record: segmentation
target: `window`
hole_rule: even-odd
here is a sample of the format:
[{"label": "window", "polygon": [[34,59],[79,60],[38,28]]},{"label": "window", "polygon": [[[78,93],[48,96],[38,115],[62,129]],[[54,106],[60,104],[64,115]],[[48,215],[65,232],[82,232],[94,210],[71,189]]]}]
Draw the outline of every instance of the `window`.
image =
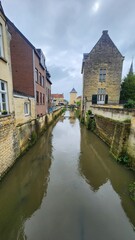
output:
[{"label": "window", "polygon": [[42,104],[42,93],[40,93],[40,104]]},{"label": "window", "polygon": [[29,102],[25,102],[24,105],[24,111],[25,115],[29,115],[30,113],[30,106]]},{"label": "window", "polygon": [[41,73],[39,73],[39,77],[40,85],[42,85],[42,77]]},{"label": "window", "polygon": [[100,104],[104,104],[105,103],[106,89],[104,88],[100,88],[98,89],[97,98],[97,103]]},{"label": "window", "polygon": [[45,104],[45,94],[43,94],[43,104]]},{"label": "window", "polygon": [[38,105],[39,103],[39,93],[40,92],[36,91],[36,101]]},{"label": "window", "polygon": [[0,81],[0,113],[4,111],[8,111],[7,94],[7,89],[6,82],[5,82],[1,80]]},{"label": "window", "polygon": [[44,80],[44,76],[42,76],[42,84],[43,88],[45,85]]},{"label": "window", "polygon": [[3,43],[2,29],[2,25],[0,23],[0,57],[4,57]]},{"label": "window", "polygon": [[100,83],[101,82],[105,82],[106,76],[106,69],[100,69],[99,78]]},{"label": "window", "polygon": [[38,84],[38,71],[35,67],[35,80]]}]

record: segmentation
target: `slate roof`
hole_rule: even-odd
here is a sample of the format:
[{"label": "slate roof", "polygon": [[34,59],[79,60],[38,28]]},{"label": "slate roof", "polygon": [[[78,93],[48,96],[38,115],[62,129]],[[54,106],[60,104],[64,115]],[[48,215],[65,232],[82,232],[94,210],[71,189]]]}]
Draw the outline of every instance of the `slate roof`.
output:
[{"label": "slate roof", "polygon": [[108,30],[103,30],[102,35],[98,41],[95,45],[90,52],[91,53],[84,53],[83,56],[82,66],[81,73],[83,73],[84,64],[90,54],[94,51],[95,51],[96,47],[101,46],[105,47],[107,46],[114,47],[121,58],[122,57],[124,59],[123,55],[122,55],[116,46],[111,39],[108,33]]},{"label": "slate roof", "polygon": [[73,88],[70,93],[77,93],[77,91]]},{"label": "slate roof", "polygon": [[5,14],[0,0],[0,10],[4,16],[5,16]]}]

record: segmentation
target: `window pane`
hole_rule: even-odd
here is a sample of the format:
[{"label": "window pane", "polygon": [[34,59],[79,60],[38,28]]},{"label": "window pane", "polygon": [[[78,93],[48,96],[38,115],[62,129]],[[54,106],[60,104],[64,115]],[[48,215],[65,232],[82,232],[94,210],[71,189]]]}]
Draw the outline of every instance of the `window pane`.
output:
[{"label": "window pane", "polygon": [[2,93],[2,102],[6,102],[6,97],[4,93]]},{"label": "window pane", "polygon": [[4,82],[1,82],[1,90],[5,91],[3,90],[5,90],[5,86]]}]

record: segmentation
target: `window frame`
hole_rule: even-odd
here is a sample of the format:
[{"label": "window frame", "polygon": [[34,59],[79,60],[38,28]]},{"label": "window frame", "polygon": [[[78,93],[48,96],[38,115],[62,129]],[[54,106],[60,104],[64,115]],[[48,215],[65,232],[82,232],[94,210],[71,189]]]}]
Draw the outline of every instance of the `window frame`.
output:
[{"label": "window frame", "polygon": [[25,116],[29,116],[30,114],[30,103],[28,102],[24,102],[24,112]]},{"label": "window frame", "polygon": [[36,104],[39,105],[39,91],[36,91]]},{"label": "window frame", "polygon": [[[2,80],[0,80],[0,113],[1,115],[3,111],[7,111],[8,112],[9,111],[8,106],[8,102],[7,87],[7,82]],[[2,96],[4,93],[5,101],[3,101],[3,96]],[[4,85],[4,89],[2,89],[2,82]],[[4,109],[4,105],[5,103],[5,107]]]},{"label": "window frame", "polygon": [[100,68],[99,73],[99,82],[105,82],[106,80],[106,72],[107,74],[106,68]]},{"label": "window frame", "polygon": [[1,23],[0,24],[0,58],[4,58],[4,48],[3,35],[3,27]]},{"label": "window frame", "polygon": [[39,69],[35,68],[35,82],[38,83],[38,70]]}]

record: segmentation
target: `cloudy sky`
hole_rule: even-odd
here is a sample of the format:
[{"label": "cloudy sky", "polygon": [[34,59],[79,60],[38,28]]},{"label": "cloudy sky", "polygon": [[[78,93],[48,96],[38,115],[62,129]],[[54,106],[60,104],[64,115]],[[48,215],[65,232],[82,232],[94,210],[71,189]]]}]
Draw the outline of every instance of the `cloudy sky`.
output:
[{"label": "cloudy sky", "polygon": [[5,13],[7,16],[16,26],[29,40],[36,48],[41,48],[46,56],[46,64],[51,75],[52,87],[52,93],[64,93],[65,99],[69,99],[69,93],[73,87],[74,87],[80,96],[82,93],[82,83],[81,66],[83,53],[90,51],[99,39],[103,30],[108,30],[111,38],[122,54],[125,58],[123,68],[123,76],[125,76],[129,69],[132,59],[135,55],[135,0],[126,1],[128,0],[81,0],[1,0]]}]

